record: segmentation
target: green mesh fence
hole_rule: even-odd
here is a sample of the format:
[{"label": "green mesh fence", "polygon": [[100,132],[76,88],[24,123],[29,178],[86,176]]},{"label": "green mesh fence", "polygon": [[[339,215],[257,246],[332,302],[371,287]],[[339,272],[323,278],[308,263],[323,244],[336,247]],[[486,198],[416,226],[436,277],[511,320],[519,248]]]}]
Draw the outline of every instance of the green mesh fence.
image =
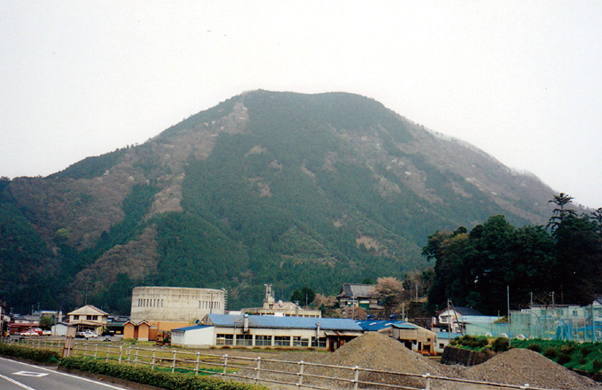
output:
[{"label": "green mesh fence", "polygon": [[493,317],[485,317],[480,320],[472,318],[467,319],[466,333],[475,336],[505,337],[509,336],[515,338],[538,338],[552,340],[564,340],[597,342],[602,340],[602,306],[592,305],[583,307],[575,306],[534,306],[530,309],[510,312],[510,323],[495,323]]}]

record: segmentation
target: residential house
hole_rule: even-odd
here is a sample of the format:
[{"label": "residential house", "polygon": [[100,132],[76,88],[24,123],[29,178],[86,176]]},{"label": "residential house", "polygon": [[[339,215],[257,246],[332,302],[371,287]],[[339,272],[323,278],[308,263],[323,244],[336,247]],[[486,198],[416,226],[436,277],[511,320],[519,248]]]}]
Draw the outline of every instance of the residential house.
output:
[{"label": "residential house", "polygon": [[366,310],[382,310],[383,306],[379,302],[378,296],[377,296],[374,285],[364,284],[344,283],[340,292],[336,297],[339,302],[341,307],[345,306],[360,307]]},{"label": "residential house", "polygon": [[446,331],[461,333],[465,333],[466,326],[463,320],[463,316],[480,316],[484,315],[475,309],[466,307],[452,306],[443,310],[438,313],[433,327]]},{"label": "residential house", "polygon": [[108,313],[105,312],[92,305],[86,305],[69,313],[68,314],[70,326],[75,326],[78,331],[89,330],[97,334],[101,334],[104,329],[106,328],[108,320]]}]

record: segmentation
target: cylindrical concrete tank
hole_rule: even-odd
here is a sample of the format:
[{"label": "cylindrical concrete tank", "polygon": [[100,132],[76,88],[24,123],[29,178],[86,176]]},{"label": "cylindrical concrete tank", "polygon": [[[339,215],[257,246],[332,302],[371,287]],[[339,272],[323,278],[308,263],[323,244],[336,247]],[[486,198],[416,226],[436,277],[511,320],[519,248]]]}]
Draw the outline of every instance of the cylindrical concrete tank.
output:
[{"label": "cylindrical concrete tank", "polygon": [[188,322],[203,318],[207,313],[224,314],[226,307],[226,290],[194,288],[170,287],[135,287],[132,295],[131,318],[132,321],[155,321]]}]

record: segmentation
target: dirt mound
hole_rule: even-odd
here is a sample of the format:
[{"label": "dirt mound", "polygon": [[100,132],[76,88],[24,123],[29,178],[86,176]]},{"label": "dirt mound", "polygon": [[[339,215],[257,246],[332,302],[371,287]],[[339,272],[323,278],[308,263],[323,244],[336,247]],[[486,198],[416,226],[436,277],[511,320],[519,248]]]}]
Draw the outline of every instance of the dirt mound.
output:
[{"label": "dirt mound", "polygon": [[537,387],[560,389],[602,389],[601,385],[588,378],[579,375],[533,351],[525,349],[514,349],[497,355],[486,362],[469,368],[463,374],[467,379],[518,385],[528,384]]},{"label": "dirt mound", "polygon": [[[422,375],[428,373],[432,375],[442,375],[440,365],[431,362],[417,353],[410,351],[399,341],[387,336],[375,332],[371,332],[357,338],[346,344],[326,359],[324,363],[335,365],[357,366],[363,368],[368,368],[387,371],[418,374]],[[403,376],[384,373],[360,372],[359,380],[367,382],[378,382],[424,388],[425,380],[421,378],[412,376]],[[373,388],[377,387],[367,386]]]},{"label": "dirt mound", "polygon": [[338,365],[355,366],[400,372],[422,374],[429,373],[434,375],[441,374],[440,365],[431,362],[417,353],[409,350],[400,342],[390,337],[374,332],[370,332],[349,342],[335,352],[328,358],[329,364]]},{"label": "dirt mound", "polygon": [[[418,354],[409,350],[398,341],[378,333],[368,333],[349,342],[333,353],[314,352],[310,353],[289,352],[277,355],[279,360],[286,360],[294,363],[271,362],[267,359],[262,363],[262,367],[272,371],[264,373],[262,377],[274,380],[291,380],[291,374],[284,374],[274,371],[281,371],[295,373],[299,371],[298,361],[302,360],[307,363],[315,363],[304,365],[304,373],[321,377],[304,377],[304,383],[335,389],[353,388],[353,384],[328,379],[323,377],[331,377],[345,378],[350,380],[354,378],[354,370],[334,368],[329,366],[338,366],[368,368],[386,371],[421,374],[442,375],[441,365],[432,362]],[[419,377],[403,376],[385,373],[359,372],[359,380],[367,382],[378,382],[408,386],[419,388],[424,388],[425,380]],[[360,388],[378,389],[372,385],[360,385]]]}]

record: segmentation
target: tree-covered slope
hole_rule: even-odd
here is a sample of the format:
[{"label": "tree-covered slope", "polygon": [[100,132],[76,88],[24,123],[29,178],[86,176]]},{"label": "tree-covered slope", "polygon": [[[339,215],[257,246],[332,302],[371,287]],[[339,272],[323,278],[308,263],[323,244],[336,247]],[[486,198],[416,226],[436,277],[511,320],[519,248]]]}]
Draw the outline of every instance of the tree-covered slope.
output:
[{"label": "tree-covered slope", "polygon": [[[4,204],[0,228],[11,232],[11,240],[0,240],[0,266],[15,274],[27,264],[18,245],[27,242],[33,260],[54,264],[47,273],[33,267],[35,283],[53,283],[43,301],[40,288],[26,297],[17,294],[30,285],[30,279],[14,279],[14,287],[2,289],[2,298],[23,309],[39,301],[69,307],[88,301],[108,310],[127,311],[127,291],[140,284],[228,288],[230,308],[260,304],[264,284],[271,283],[278,298],[287,298],[295,289],[306,285],[321,293],[335,293],[343,282],[358,282],[383,276],[398,276],[426,264],[419,251],[433,231],[474,225],[494,214],[503,214],[514,224],[542,224],[550,214],[546,203],[553,191],[533,177],[514,173],[484,153],[458,141],[446,139],[415,124],[370,99],[346,93],[310,95],[256,91],[234,97],[209,110],[193,115],[140,146],[124,148],[101,156],[88,158],[46,178],[17,178],[0,187]],[[17,219],[22,227],[18,232],[7,226]]]}]

